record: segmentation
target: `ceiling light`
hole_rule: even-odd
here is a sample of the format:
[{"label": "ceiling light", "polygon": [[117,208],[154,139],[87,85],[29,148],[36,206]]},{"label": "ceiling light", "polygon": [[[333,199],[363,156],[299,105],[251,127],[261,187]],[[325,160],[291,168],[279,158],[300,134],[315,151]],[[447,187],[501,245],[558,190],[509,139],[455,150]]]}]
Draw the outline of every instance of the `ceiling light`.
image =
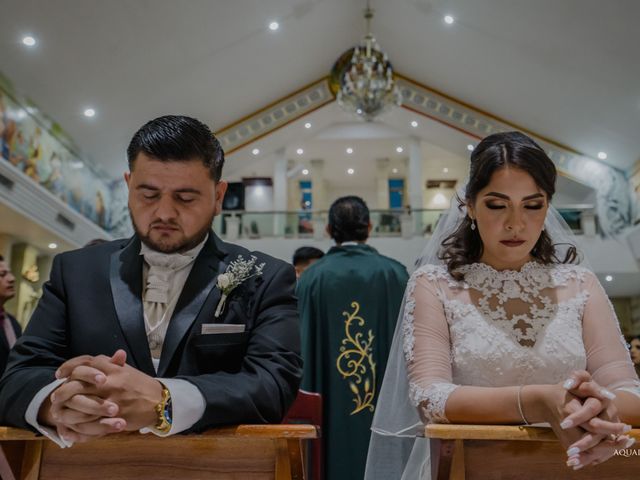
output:
[{"label": "ceiling light", "polygon": [[402,153],[404,150],[402,146],[398,146],[397,148],[396,146],[396,152],[398,153]]},{"label": "ceiling light", "polygon": [[258,155],[260,152],[261,151],[257,148],[255,148],[252,150],[252,154],[254,155]]},{"label": "ceiling light", "polygon": [[305,168],[305,169],[302,170],[302,174],[306,176],[307,175],[309,174],[309,170]]},{"label": "ceiling light", "polygon": [[449,25],[453,24],[455,20],[453,16],[449,15],[446,15],[444,18],[445,23],[449,24]]},{"label": "ceiling light", "polygon": [[95,116],[96,112],[93,108],[88,108],[83,111],[85,117],[91,118]]},{"label": "ceiling light", "polygon": [[600,151],[602,152],[598,152],[597,157],[602,160],[606,160],[607,158],[607,154],[608,153]]},{"label": "ceiling light", "polygon": [[417,128],[418,126],[418,122],[414,120],[414,121],[411,122],[411,126],[414,128]]},{"label": "ceiling light", "polygon": [[306,129],[310,129],[312,125],[312,124],[308,122],[307,123],[306,122],[304,126]]},{"label": "ceiling light", "polygon": [[392,173],[396,174],[398,173],[398,169],[397,168],[393,168],[392,171]]},{"label": "ceiling light", "polygon": [[614,278],[610,275],[607,275],[605,278],[605,279],[607,282],[611,282],[613,279]]},{"label": "ceiling light", "polygon": [[448,173],[449,171],[449,169],[445,167],[444,169],[443,167],[443,173]]},{"label": "ceiling light", "polygon": [[35,46],[37,42],[33,36],[32,36],[29,35],[22,38],[22,43],[26,46],[31,47]]},{"label": "ceiling light", "polygon": [[347,172],[349,175],[353,175],[355,172],[356,171],[352,168],[349,168],[347,171]]},{"label": "ceiling light", "polygon": [[474,150],[474,146],[472,144],[468,144],[467,146],[467,150],[469,151],[473,151]]},{"label": "ceiling light", "polygon": [[352,154],[353,152],[353,148],[349,147],[346,149],[346,153],[348,154]]},{"label": "ceiling light", "polygon": [[59,246],[57,244],[52,242],[48,246],[49,249],[55,249]]},{"label": "ceiling light", "polygon": [[269,24],[269,28],[271,31],[275,31],[279,29],[279,23],[275,21],[274,21]]},{"label": "ceiling light", "polygon": [[302,155],[304,152],[305,151],[301,148],[298,148],[296,151],[296,152],[298,155]]}]

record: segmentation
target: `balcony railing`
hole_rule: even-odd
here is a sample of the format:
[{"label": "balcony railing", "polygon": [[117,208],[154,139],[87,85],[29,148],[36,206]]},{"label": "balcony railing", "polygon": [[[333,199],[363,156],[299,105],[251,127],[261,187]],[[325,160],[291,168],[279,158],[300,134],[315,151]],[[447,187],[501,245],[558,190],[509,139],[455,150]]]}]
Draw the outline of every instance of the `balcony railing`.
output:
[{"label": "balcony railing", "polygon": [[[328,211],[268,211],[260,212],[238,211],[224,211],[214,221],[214,230],[228,239],[247,238],[281,237],[288,238],[322,238],[328,219]],[[370,216],[373,227],[371,237],[400,237],[429,236],[434,230],[444,210],[434,209],[416,209],[409,212],[403,209],[395,210],[370,210]],[[598,229],[594,205],[557,205],[562,216],[576,234],[595,235]]]}]

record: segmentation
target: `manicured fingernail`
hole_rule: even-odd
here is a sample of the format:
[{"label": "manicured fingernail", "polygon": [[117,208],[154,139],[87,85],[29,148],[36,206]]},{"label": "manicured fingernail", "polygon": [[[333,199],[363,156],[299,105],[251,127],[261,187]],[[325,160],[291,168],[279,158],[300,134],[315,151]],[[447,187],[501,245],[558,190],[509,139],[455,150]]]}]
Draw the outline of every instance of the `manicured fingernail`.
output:
[{"label": "manicured fingernail", "polygon": [[573,426],[573,421],[569,419],[567,419],[560,423],[561,428],[563,429],[567,429]]},{"label": "manicured fingernail", "polygon": [[114,415],[117,413],[117,407],[114,405],[110,405],[112,406],[109,406],[107,411],[109,415],[113,416]]},{"label": "manicured fingernail", "polygon": [[610,391],[604,388],[600,390],[601,395],[611,400],[615,399],[616,397],[616,395]]},{"label": "manicured fingernail", "polygon": [[567,466],[576,466],[580,464],[580,461],[576,458],[574,458],[567,461]]},{"label": "manicured fingernail", "polygon": [[61,374],[60,370],[57,370],[55,373],[55,375],[56,379],[60,379],[61,378]]},{"label": "manicured fingernail", "polygon": [[578,470],[582,468],[583,468],[584,465],[579,464],[575,466],[574,465],[573,470]]},{"label": "manicured fingernail", "polygon": [[124,426],[122,422],[117,422],[115,423],[115,427],[118,431],[119,430],[123,429]]},{"label": "manicured fingernail", "polygon": [[623,428],[623,433],[627,433],[631,431],[632,429],[633,428],[629,425],[625,425]]},{"label": "manicured fingernail", "polygon": [[564,382],[563,387],[564,388],[567,390],[568,390],[574,387],[576,382],[575,381],[572,377]]},{"label": "manicured fingernail", "polygon": [[625,447],[625,449],[627,449],[634,445],[636,443],[636,439],[634,438],[630,438],[626,444]]},{"label": "manicured fingernail", "polygon": [[570,457],[576,455],[580,453],[580,449],[577,447],[572,447],[566,451],[568,457]]},{"label": "manicured fingernail", "polygon": [[107,380],[105,376],[101,374],[97,374],[96,376],[95,374],[95,379],[96,383],[100,384]]}]

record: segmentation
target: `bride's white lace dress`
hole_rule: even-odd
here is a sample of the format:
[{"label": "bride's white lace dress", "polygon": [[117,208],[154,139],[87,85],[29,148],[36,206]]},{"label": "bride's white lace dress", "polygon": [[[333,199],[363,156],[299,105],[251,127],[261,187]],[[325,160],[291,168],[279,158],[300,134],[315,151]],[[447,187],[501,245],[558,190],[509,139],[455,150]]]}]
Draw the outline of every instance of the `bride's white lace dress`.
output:
[{"label": "bride's white lace dress", "polygon": [[403,322],[403,348],[409,379],[410,398],[424,422],[447,422],[445,407],[448,396],[459,386],[468,385],[492,387],[558,383],[565,380],[573,370],[587,369],[599,384],[613,390],[623,389],[640,396],[640,385],[612,306],[598,280],[590,270],[574,265],[545,265],[530,261],[518,271],[498,271],[483,263],[468,264],[458,270],[465,275],[463,281],[454,280],[443,265],[426,265],[415,271],[409,282]]}]

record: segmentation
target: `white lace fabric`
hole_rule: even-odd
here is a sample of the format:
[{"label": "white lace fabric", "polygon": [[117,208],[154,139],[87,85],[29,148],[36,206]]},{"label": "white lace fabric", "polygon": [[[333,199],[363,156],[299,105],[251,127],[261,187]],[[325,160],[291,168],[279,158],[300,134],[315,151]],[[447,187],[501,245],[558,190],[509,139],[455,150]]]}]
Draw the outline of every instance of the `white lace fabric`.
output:
[{"label": "white lace fabric", "polygon": [[586,369],[592,374],[596,382],[611,389],[623,389],[640,396],[640,385],[610,302],[598,280],[591,271],[576,265],[544,265],[530,261],[518,271],[498,271],[483,263],[476,263],[459,268],[465,279],[457,282],[447,271],[445,265],[425,265],[414,272],[408,284],[402,329],[404,354],[408,372],[410,399],[425,423],[446,423],[445,407],[447,398],[460,385],[494,387],[562,382],[573,370]]}]

